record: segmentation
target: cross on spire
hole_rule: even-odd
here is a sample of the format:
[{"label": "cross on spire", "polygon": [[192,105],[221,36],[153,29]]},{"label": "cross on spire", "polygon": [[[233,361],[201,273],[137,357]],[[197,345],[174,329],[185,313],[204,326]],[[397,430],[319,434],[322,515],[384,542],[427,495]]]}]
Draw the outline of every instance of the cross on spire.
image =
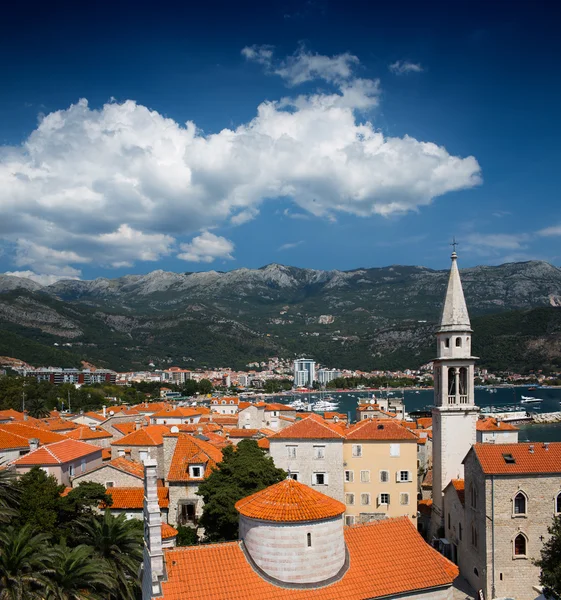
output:
[{"label": "cross on spire", "polygon": [[456,246],[459,245],[456,241],[455,237],[453,237],[453,241],[450,245],[453,247],[453,251],[455,254],[456,250]]}]

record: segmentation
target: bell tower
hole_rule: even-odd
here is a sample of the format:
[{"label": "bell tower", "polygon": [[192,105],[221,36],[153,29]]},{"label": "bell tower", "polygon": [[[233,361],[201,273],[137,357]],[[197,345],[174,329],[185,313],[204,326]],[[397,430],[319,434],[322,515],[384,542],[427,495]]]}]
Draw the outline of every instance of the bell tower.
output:
[{"label": "bell tower", "polygon": [[474,367],[476,358],[471,353],[471,337],[472,331],[458,268],[454,242],[454,249],[448,283],[439,326],[436,332],[437,350],[437,358],[433,362],[434,390],[434,406],[432,410],[433,426],[433,504],[431,522],[431,535],[436,536],[444,521],[443,498],[443,490],[452,479],[462,479],[464,475],[462,462],[472,445],[476,444],[476,426],[479,410],[475,404],[474,391]]}]

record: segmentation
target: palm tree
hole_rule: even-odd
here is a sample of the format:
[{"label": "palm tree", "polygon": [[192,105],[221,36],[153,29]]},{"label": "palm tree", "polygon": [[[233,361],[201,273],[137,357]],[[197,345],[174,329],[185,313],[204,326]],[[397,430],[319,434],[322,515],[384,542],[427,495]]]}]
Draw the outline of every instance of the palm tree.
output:
[{"label": "palm tree", "polygon": [[46,404],[46,401],[43,399],[37,398],[33,398],[27,401],[26,410],[30,416],[38,419],[50,416],[50,411]]},{"label": "palm tree", "polygon": [[88,545],[93,547],[97,556],[106,560],[110,568],[110,573],[117,589],[113,591],[112,596],[121,600],[135,600],[139,587],[139,575],[143,552],[142,542],[143,538],[141,523],[133,519],[128,521],[123,513],[116,517],[107,509],[103,516],[98,516],[94,518],[82,519],[79,523],[82,533],[81,539]]},{"label": "palm tree", "polygon": [[65,544],[54,547],[55,557],[55,570],[50,578],[46,600],[100,600],[107,597],[115,586],[111,577],[108,573],[107,565],[105,561],[93,555],[94,549],[85,545],[80,545],[74,548],[69,548]]},{"label": "palm tree", "polygon": [[33,530],[28,524],[21,528],[10,526],[0,531],[0,600],[28,600],[43,598],[47,583],[47,578],[53,571],[53,555],[52,550],[48,543],[49,537],[44,534],[35,534]]},{"label": "palm tree", "polygon": [[17,514],[17,508],[19,504],[19,489],[16,484],[17,479],[14,471],[9,469],[5,468],[0,463],[0,525],[8,523],[15,514]]}]

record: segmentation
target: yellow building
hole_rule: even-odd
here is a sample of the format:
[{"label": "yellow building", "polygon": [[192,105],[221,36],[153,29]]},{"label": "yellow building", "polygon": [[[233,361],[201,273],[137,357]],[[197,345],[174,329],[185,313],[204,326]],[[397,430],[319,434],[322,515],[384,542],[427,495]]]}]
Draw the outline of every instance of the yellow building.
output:
[{"label": "yellow building", "polygon": [[343,445],[345,506],[346,504],[345,521],[348,525],[391,517],[408,516],[416,526],[417,504],[417,437],[398,422],[390,419],[368,419],[359,422],[346,431]]}]

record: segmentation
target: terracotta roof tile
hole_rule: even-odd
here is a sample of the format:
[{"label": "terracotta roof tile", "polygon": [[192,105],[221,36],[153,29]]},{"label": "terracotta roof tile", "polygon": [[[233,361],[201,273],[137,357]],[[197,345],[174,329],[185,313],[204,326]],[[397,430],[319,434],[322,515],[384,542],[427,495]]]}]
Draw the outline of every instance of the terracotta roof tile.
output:
[{"label": "terracotta roof tile", "polygon": [[432,488],[433,482],[433,474],[432,469],[429,469],[425,475],[425,476],[422,482],[421,487],[430,488]]},{"label": "terracotta roof tile", "polygon": [[277,403],[267,403],[265,406],[265,410],[266,412],[275,411],[286,411],[295,412],[294,408],[290,406]]},{"label": "terracotta roof tile", "polygon": [[195,479],[191,477],[188,468],[190,464],[201,464],[205,465],[204,472],[204,478],[208,477],[213,469],[222,459],[222,452],[212,444],[185,433],[179,433],[175,449],[167,476],[167,481],[201,481],[200,477]]},{"label": "terracotta roof tile", "polygon": [[465,481],[462,479],[453,479],[450,483],[454,488],[462,505],[465,506]]},{"label": "terracotta roof tile", "polygon": [[[107,493],[111,495],[113,502],[110,509],[142,509],[144,500],[144,487],[113,487],[106,490]],[[159,508],[169,508],[169,488],[165,487],[157,487]]]},{"label": "terracotta roof tile", "polygon": [[89,426],[82,426],[70,431],[65,434],[67,438],[86,441],[87,440],[102,439],[106,439],[114,437],[103,428],[96,426],[92,426],[95,428],[93,429]]},{"label": "terracotta roof tile", "polygon": [[112,442],[111,446],[158,446],[163,444],[163,436],[169,433],[170,429],[170,426],[164,425],[150,425],[138,429],[116,441]]},{"label": "terracotta roof tile", "polygon": [[345,505],[340,502],[288,477],[279,483],[271,486],[239,501],[235,505],[236,510],[246,517],[271,521],[285,522],[308,521],[325,519],[337,516],[345,512]]},{"label": "terracotta roof tile", "polygon": [[37,427],[32,426],[22,422],[14,422],[10,423],[0,424],[0,430],[8,432],[22,437],[27,440],[37,438],[41,444],[49,444],[67,439],[66,436]]},{"label": "terracotta roof tile", "polygon": [[432,427],[432,417],[422,417],[417,419],[417,424],[419,428],[423,429],[427,429]]},{"label": "terracotta roof tile", "polygon": [[238,542],[171,549],[164,552],[168,578],[163,584],[163,600],[308,600],[312,597],[316,600],[363,600],[367,598],[392,597],[442,586],[450,586],[458,573],[457,567],[425,543],[407,517],[379,521],[364,525],[345,528],[344,533],[350,556],[350,567],[342,579],[330,585],[312,590],[283,588],[269,583],[258,575],[247,560]]},{"label": "terracotta roof tile", "polygon": [[491,417],[477,419],[476,428],[479,431],[518,431],[518,428],[511,424],[499,421],[495,418]]},{"label": "terracotta roof tile", "polygon": [[67,419],[61,418],[50,418],[41,420],[41,424],[40,427],[50,431],[61,432],[73,430],[82,426]]},{"label": "terracotta roof tile", "polygon": [[270,441],[269,439],[265,437],[266,438],[260,438],[257,442],[258,446],[263,449],[265,450],[269,450],[270,448]]},{"label": "terracotta roof tile", "polygon": [[398,422],[386,419],[366,419],[356,423],[346,432],[345,437],[348,440],[394,440],[405,441],[412,440],[417,441],[417,436]]},{"label": "terracotta roof tile", "polygon": [[130,460],[123,457],[117,457],[104,466],[111,466],[128,474],[144,479],[144,468],[141,463]]},{"label": "terracotta roof tile", "polygon": [[111,458],[111,450],[108,448],[102,448],[102,460],[105,461],[109,461]]},{"label": "terracotta roof tile", "polygon": [[232,428],[227,431],[230,437],[241,438],[251,438],[255,436],[259,433],[259,429],[250,429]]},{"label": "terracotta roof tile", "polygon": [[166,523],[162,523],[161,527],[162,539],[169,539],[177,536],[178,532],[177,530],[170,525]]},{"label": "terracotta roof tile", "polygon": [[1,429],[0,430],[0,449],[9,449],[28,448],[29,444],[28,439]]},{"label": "terracotta roof tile", "polygon": [[433,500],[431,499],[423,499],[418,501],[418,511],[422,514],[429,517],[431,516]]},{"label": "terracotta roof tile", "polygon": [[[485,474],[499,474],[503,475],[524,473],[531,474],[561,473],[561,442],[538,443],[497,444],[475,444],[469,452],[474,452]],[[508,457],[512,457],[512,462]]]},{"label": "terracotta roof tile", "polygon": [[314,414],[304,419],[300,420],[276,433],[271,439],[342,439],[344,436],[340,432],[335,430],[331,424],[318,415]]},{"label": "terracotta roof tile", "polygon": [[11,463],[18,466],[37,465],[61,464],[96,453],[97,452],[101,457],[101,448],[81,441],[66,439],[66,440],[42,446],[35,450],[15,460]]},{"label": "terracotta roof tile", "polygon": [[167,409],[161,410],[151,415],[151,418],[173,418],[171,417],[180,418],[188,418],[198,416],[202,414],[201,410],[185,407],[168,407]]}]

